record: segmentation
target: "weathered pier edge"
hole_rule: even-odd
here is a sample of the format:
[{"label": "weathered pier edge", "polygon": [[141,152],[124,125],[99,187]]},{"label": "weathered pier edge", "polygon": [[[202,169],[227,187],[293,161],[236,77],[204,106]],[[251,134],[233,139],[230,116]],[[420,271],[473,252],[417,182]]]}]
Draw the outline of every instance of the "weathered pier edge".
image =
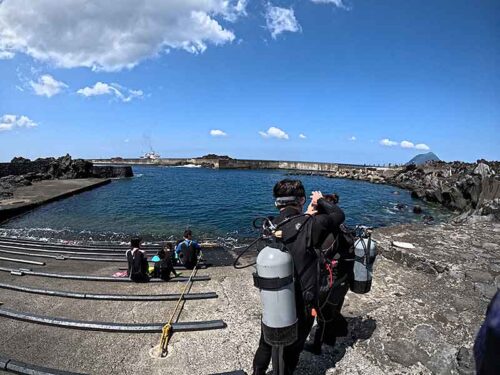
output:
[{"label": "weathered pier edge", "polygon": [[[14,197],[13,202],[4,203],[7,201],[0,201],[0,223],[25,213],[43,205],[59,200],[87,191],[91,190],[110,183],[111,179],[99,179],[95,178],[93,179],[61,180],[55,180],[43,181],[31,186],[19,188]],[[36,192],[45,189],[50,184],[47,194],[37,193]],[[22,193],[26,190],[26,194]]]}]

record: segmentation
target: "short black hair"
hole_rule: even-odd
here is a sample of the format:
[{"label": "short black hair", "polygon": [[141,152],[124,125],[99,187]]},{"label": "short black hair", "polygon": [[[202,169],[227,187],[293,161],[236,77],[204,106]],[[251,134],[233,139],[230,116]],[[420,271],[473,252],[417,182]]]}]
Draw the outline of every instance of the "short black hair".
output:
[{"label": "short black hair", "polygon": [[339,202],[339,197],[337,193],[331,193],[333,194],[328,194],[324,195],[324,198],[328,201],[333,203],[336,204]]},{"label": "short black hair", "polygon": [[137,236],[131,238],[130,243],[132,248],[138,248],[140,245],[142,241],[142,238]]},{"label": "short black hair", "polygon": [[306,196],[305,192],[305,188],[300,180],[284,179],[275,184],[273,190],[273,194],[275,198],[292,196],[297,197],[304,197]]},{"label": "short black hair", "polygon": [[187,238],[188,236],[192,236],[192,231],[188,229],[184,231],[184,233],[183,237]]}]

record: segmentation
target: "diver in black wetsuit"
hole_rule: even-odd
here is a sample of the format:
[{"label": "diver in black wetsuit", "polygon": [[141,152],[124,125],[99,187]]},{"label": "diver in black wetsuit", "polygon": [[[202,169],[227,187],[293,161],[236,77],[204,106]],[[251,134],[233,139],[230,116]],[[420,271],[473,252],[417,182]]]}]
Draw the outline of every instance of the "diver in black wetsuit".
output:
[{"label": "diver in black wetsuit", "polygon": [[[283,353],[284,366],[286,374],[292,374],[297,366],[300,354],[315,319],[311,313],[316,300],[317,266],[317,255],[311,247],[321,245],[330,233],[338,232],[340,224],[344,221],[345,216],[341,209],[323,199],[320,192],[312,192],[312,201],[307,211],[307,216],[301,215],[306,201],[305,190],[300,180],[285,179],[276,184],[273,191],[277,207],[280,211],[280,215],[272,220],[276,224],[290,218],[298,216],[281,227],[283,234],[282,241],[286,246],[292,256],[295,270],[295,288],[296,310],[298,322],[298,339],[291,345],[285,347]],[[261,331],[260,342],[253,361],[253,375],[265,375],[272,355],[272,347],[266,343]],[[321,206],[327,214],[317,214],[316,206]]]},{"label": "diver in black wetsuit", "polygon": [[[304,347],[305,350],[317,355],[321,354],[321,348],[323,343],[331,346],[335,346],[336,338],[346,336],[348,332],[347,322],[341,313],[341,311],[349,286],[348,278],[352,272],[353,262],[349,260],[342,243],[337,233],[330,234],[322,245],[322,251],[328,251],[331,255],[335,254],[334,258],[338,261],[337,266],[334,270],[334,277],[335,283],[327,304],[322,309],[316,318],[317,324],[313,329],[312,342],[307,342]],[[339,200],[338,194],[328,194],[323,197],[332,204],[337,204]],[[320,207],[319,211],[328,210],[328,207]]]}]

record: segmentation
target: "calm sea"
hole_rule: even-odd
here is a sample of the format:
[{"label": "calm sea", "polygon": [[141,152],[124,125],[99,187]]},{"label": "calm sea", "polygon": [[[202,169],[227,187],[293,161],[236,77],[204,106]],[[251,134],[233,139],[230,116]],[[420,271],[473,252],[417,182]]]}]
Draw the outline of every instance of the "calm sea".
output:
[{"label": "calm sea", "polygon": [[[286,171],[273,171],[215,170],[196,168],[138,167],[134,167],[135,178],[114,181],[109,185],[60,201],[49,204],[10,221],[0,227],[0,235],[67,239],[104,240],[125,240],[135,233],[147,239],[179,238],[185,228],[191,228],[197,238],[248,238],[255,234],[251,227],[252,220],[257,216],[276,214],[272,193],[273,185],[279,180],[286,177]],[[325,193],[337,192],[340,196],[340,205],[346,214],[348,224],[363,224],[375,227],[422,221],[422,216],[412,213],[413,205],[420,205],[426,215],[432,215],[437,221],[445,219],[450,213],[439,207],[429,205],[421,201],[412,199],[409,192],[394,187],[349,180],[333,179],[317,176],[299,176],[309,193],[313,190],[320,190]],[[402,210],[395,208],[399,202],[407,206]]]}]

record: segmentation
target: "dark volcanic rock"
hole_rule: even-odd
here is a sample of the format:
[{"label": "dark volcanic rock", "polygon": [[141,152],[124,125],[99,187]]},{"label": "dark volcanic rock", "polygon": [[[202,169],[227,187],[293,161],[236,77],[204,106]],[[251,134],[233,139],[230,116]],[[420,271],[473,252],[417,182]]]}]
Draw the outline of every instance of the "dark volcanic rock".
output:
[{"label": "dark volcanic rock", "polygon": [[23,176],[8,176],[0,178],[0,198],[8,198],[12,197],[15,189],[22,186],[26,186],[31,185],[31,181]]},{"label": "dark volcanic rock", "polygon": [[95,167],[91,162],[81,159],[72,159],[69,154],[59,158],[40,158],[33,161],[20,157],[16,157],[9,163],[0,163],[0,198],[7,198],[12,197],[14,191],[17,187],[29,185],[33,182],[44,180],[57,179],[74,179],[95,177],[102,178],[115,178],[130,177],[134,175],[131,166],[115,166]]},{"label": "dark volcanic rock", "polygon": [[401,168],[383,168],[379,169],[369,168],[341,168],[327,175],[332,178],[344,178],[362,180],[377,183],[384,183],[410,190],[414,198],[422,199],[426,201],[440,203],[451,210],[465,214],[458,219],[461,220],[477,216],[486,216],[490,219],[500,220],[500,163],[480,160],[475,163],[454,162],[450,163],[439,161],[429,162],[422,165],[409,164]]}]

